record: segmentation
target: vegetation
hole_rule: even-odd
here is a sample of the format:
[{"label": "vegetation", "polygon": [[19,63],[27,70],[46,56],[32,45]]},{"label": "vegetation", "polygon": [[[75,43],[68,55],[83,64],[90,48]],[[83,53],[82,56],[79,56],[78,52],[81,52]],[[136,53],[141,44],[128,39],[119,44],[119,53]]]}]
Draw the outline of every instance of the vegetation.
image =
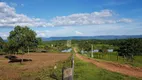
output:
[{"label": "vegetation", "polygon": [[36,35],[36,33],[32,30],[25,26],[26,27],[16,26],[12,32],[11,30],[9,37],[6,39],[9,41],[5,42],[4,41],[0,36],[0,52],[3,52],[12,54],[16,54],[28,52],[61,52],[63,50],[68,49],[71,47],[67,47],[67,42],[66,40],[54,41],[42,41],[42,39],[41,38],[37,38]]},{"label": "vegetation", "polygon": [[37,46],[37,44],[36,33],[32,30],[27,27],[24,27],[16,26],[13,31],[11,31],[9,36],[8,39],[7,45],[6,48],[8,49],[4,50],[8,52],[6,53],[23,53],[26,51],[24,50],[29,51],[30,46],[31,47],[33,47]]},{"label": "vegetation", "polygon": [[1,53],[4,47],[4,41],[0,36],[0,51]]},{"label": "vegetation", "polygon": [[[93,46],[93,50],[97,50],[100,52],[94,52],[93,55],[94,53],[94,58],[106,60],[113,61],[125,64],[129,64],[133,66],[137,66],[142,67],[142,60],[140,60],[140,56],[142,59],[142,40],[141,38],[139,39],[124,39],[116,40],[118,39],[114,40],[73,40],[73,43],[77,45],[75,46],[78,47],[78,51],[82,54],[82,50],[84,51],[84,55],[86,55],[90,57],[92,52],[92,44]],[[113,49],[113,52],[108,52],[107,50],[109,49]]]},{"label": "vegetation", "polygon": [[[141,38],[137,39],[125,39],[107,40],[72,40],[72,46],[77,48],[79,52],[84,51],[85,54],[89,56],[91,55],[92,48],[93,50],[97,50],[100,52],[95,52],[94,54],[94,58],[102,59],[105,60],[114,61],[122,63],[126,63],[130,64],[134,66],[142,66],[139,64],[142,64],[141,60],[137,60],[142,56],[142,39]],[[1,37],[0,40],[0,52],[11,53],[22,53],[30,51],[31,52],[60,52],[63,50],[68,49],[71,47],[67,47],[67,42],[66,40],[52,41],[42,41],[42,39],[40,38],[36,38],[36,34],[32,29],[31,31],[28,27],[24,27],[16,26],[13,31],[11,31],[9,36],[8,38],[8,42],[4,42]],[[107,52],[108,49],[113,49],[113,52]]]},{"label": "vegetation", "polygon": [[[94,57],[92,57],[100,60],[118,62],[124,64],[129,64],[133,66],[142,67],[142,59],[141,61],[142,55],[142,38],[138,38],[140,39],[130,39],[102,40],[72,40],[72,47],[75,47],[77,48],[78,52],[89,57],[90,57],[93,53]],[[16,26],[13,31],[11,31],[7,42],[5,42],[0,36],[0,53],[18,54],[30,52],[60,52],[63,50],[71,48],[71,47],[67,47],[67,42],[66,40],[52,41],[42,41],[42,39],[36,37],[36,33],[32,30],[27,27]],[[99,68],[92,64],[81,61],[79,59],[75,58],[75,72],[74,79],[77,80],[95,80],[93,79],[100,80],[105,80],[103,79],[109,80],[113,80],[117,78],[119,80],[138,80],[135,78],[127,76],[117,73],[112,72],[102,69]],[[36,76],[36,79],[47,80],[47,79],[50,80],[56,79],[60,80],[61,78],[63,65],[65,67],[70,67],[70,59],[69,59],[64,62],[59,62],[57,65],[57,69],[49,68],[51,69],[46,69],[44,68],[40,71],[36,73],[23,73],[23,78],[31,77],[32,78]],[[114,51],[112,52],[108,52],[108,49],[112,49]],[[94,50],[98,50],[100,52],[93,52]],[[84,53],[81,52],[84,51]]]},{"label": "vegetation", "polygon": [[[117,56],[118,54],[118,52],[110,52],[112,53],[107,52],[107,53],[98,52],[93,54],[95,56],[93,58],[97,59],[99,61],[108,61],[117,62],[117,63],[130,65],[136,67],[142,67],[142,59],[141,61],[142,56],[134,56],[134,58],[133,62],[129,61],[121,56]],[[86,53],[88,54],[81,54],[88,57],[90,57],[91,53]]]},{"label": "vegetation", "polygon": [[74,79],[77,80],[116,80],[117,77],[117,80],[141,80],[139,79],[138,79],[128,76],[123,75],[118,73],[112,72],[99,68],[94,65],[90,63],[84,62],[76,58],[75,59],[75,72]]},{"label": "vegetation", "polygon": [[42,46],[43,46],[45,50],[48,50],[48,52],[61,52],[62,50],[69,49],[71,47],[67,47],[67,41],[65,40],[61,40],[57,41],[44,41]]},{"label": "vegetation", "polygon": [[133,61],[134,60],[134,56],[138,55],[142,55],[142,39],[128,39],[122,42],[121,43],[119,47],[119,51],[118,51],[120,56],[122,56],[128,60]]},{"label": "vegetation", "polygon": [[[90,63],[84,62],[75,57],[75,61],[74,76],[74,80],[115,80],[117,77],[117,80],[142,80],[140,79],[124,75],[118,73],[112,72],[99,68],[94,65]],[[54,66],[49,68],[44,68],[40,71],[37,73],[29,73],[23,74],[21,79],[30,79],[34,78],[35,80],[35,78],[41,80],[61,80],[62,78],[62,68],[65,67],[69,67],[71,66],[70,59],[69,57],[67,60],[63,62],[59,62],[56,64],[57,68],[55,69],[54,70]]]}]

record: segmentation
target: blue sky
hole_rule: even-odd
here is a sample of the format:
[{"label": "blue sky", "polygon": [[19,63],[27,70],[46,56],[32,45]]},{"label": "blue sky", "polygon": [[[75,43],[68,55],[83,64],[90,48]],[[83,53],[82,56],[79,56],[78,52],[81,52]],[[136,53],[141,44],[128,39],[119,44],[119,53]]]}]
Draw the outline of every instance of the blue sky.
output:
[{"label": "blue sky", "polygon": [[64,36],[86,36],[107,35],[141,35],[142,33],[142,0],[0,0],[0,36],[4,39],[6,39],[9,34],[9,33],[16,25],[27,26],[34,30],[37,33],[37,37],[43,37]]}]

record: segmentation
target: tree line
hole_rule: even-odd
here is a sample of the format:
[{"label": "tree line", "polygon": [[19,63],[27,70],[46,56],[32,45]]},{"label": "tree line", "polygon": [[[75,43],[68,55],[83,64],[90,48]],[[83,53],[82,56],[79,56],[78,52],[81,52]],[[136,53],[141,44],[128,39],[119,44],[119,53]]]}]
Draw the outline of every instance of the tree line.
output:
[{"label": "tree line", "polygon": [[[8,35],[8,40],[7,42],[5,41],[0,37],[0,52],[10,53],[11,54],[24,53],[28,52],[32,50],[39,49],[50,51],[52,52],[57,51],[59,52],[65,49],[70,48],[66,46],[67,42],[66,40],[52,41],[42,41],[42,39],[41,38],[37,38],[36,35],[37,35],[34,31],[27,27],[16,26],[12,32],[11,30],[9,37]],[[72,40],[71,42],[74,47],[76,45],[80,50],[82,49],[86,51],[91,51],[91,45],[94,45],[94,49],[101,49],[103,52],[107,50],[105,49],[114,49],[114,51],[117,51],[119,56],[122,56],[128,59],[133,59],[133,56],[140,55],[142,55],[142,38],[137,38],[132,39],[133,38],[129,39],[124,39],[106,40],[99,40],[95,39],[85,40]]]},{"label": "tree line", "polygon": [[[117,52],[118,52],[118,56],[122,56],[122,57],[127,59],[128,60],[132,61],[134,60],[134,56],[142,56],[142,38],[130,38],[128,39],[123,39],[107,40],[99,40],[95,39],[89,40],[75,40],[71,41],[75,44],[77,44],[77,45],[80,50],[82,49],[86,51],[91,51],[91,45],[94,45],[95,46],[94,49],[97,49],[104,53],[107,49],[112,49]],[[98,46],[99,45],[101,46]]]}]

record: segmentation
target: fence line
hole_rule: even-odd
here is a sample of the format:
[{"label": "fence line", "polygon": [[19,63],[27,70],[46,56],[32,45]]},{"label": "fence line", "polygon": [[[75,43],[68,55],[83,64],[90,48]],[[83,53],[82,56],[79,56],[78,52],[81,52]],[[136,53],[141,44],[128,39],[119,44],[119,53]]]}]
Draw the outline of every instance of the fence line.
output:
[{"label": "fence line", "polygon": [[74,54],[72,54],[71,61],[71,67],[69,68],[64,68],[63,66],[62,73],[62,80],[73,80],[74,72]]}]

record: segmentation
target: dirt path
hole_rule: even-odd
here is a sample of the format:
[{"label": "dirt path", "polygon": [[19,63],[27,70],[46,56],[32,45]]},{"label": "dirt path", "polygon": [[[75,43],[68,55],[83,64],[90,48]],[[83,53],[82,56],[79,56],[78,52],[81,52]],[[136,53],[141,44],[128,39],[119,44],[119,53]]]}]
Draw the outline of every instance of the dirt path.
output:
[{"label": "dirt path", "polygon": [[[96,65],[98,67],[109,70],[110,71],[116,72],[127,75],[132,76],[139,78],[141,78],[142,76],[142,69],[141,68],[137,68],[131,67],[127,65],[128,66],[124,65],[123,65],[115,63],[108,62],[96,61],[95,59],[91,59],[84,56],[79,55],[81,54],[76,54],[76,58],[77,57],[82,60],[86,62],[92,63]],[[76,51],[74,48],[75,52],[76,52]]]}]

